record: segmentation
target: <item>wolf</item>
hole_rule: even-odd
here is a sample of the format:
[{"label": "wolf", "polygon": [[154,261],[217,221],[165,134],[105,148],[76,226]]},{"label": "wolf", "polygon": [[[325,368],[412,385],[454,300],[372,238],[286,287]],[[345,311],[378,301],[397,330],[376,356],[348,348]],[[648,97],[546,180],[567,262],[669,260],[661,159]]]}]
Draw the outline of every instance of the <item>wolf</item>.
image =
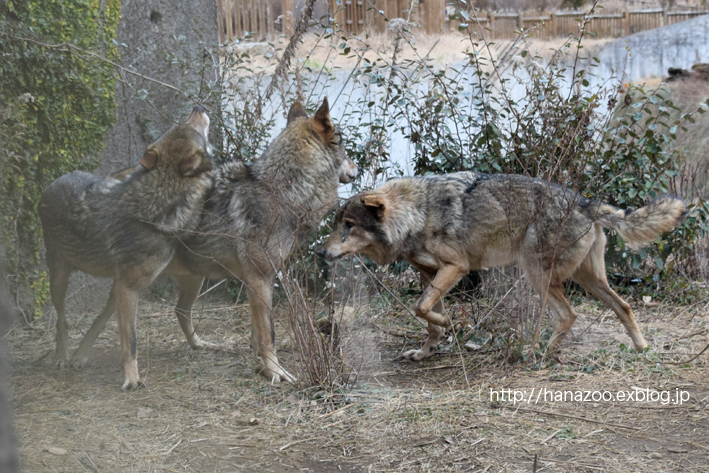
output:
[{"label": "wolf", "polygon": [[[138,296],[167,266],[173,258],[182,236],[197,229],[205,200],[213,186],[211,147],[208,140],[209,120],[202,107],[195,107],[184,124],[174,126],[146,150],[138,167],[123,180],[102,178],[80,170],[62,176],[49,185],[41,197],[38,208],[43,230],[50,284],[50,294],[57,313],[55,363],[59,369],[69,364],[66,321],[64,306],[69,277],[76,269],[96,276],[113,278],[114,282],[110,297],[117,309],[124,375],[123,390],[145,385],[138,372],[136,320]],[[70,363],[77,363],[76,352]]]},{"label": "wolf", "polygon": [[406,359],[419,360],[432,356],[450,321],[443,313],[443,297],[471,270],[506,265],[517,261],[532,285],[555,316],[555,327],[549,346],[550,351],[556,351],[578,317],[564,296],[563,281],[572,279],[610,307],[625,327],[637,350],[645,349],[647,344],[637,325],[630,306],[611,289],[607,282],[604,259],[606,240],[603,228],[613,228],[632,249],[651,243],[659,234],[677,227],[687,210],[685,203],[678,197],[663,196],[636,210],[620,210],[610,205],[586,198],[571,190],[549,182],[520,175],[461,172],[437,176],[404,178],[389,181],[380,188],[362,193],[348,199],[337,212],[334,231],[317,251],[320,256],[331,261],[356,253],[364,255],[380,265],[405,260],[420,271],[424,290],[415,308],[415,314],[428,322],[428,337],[423,347],[403,353]]},{"label": "wolf", "polygon": [[[331,120],[328,101],[326,97],[313,117],[309,117],[301,103],[295,102],[289,111],[286,128],[278,135],[261,157],[251,164],[240,161],[228,161],[215,170],[214,187],[206,201],[199,229],[182,238],[175,256],[164,272],[178,281],[180,292],[175,310],[178,320],[190,346],[199,349],[209,345],[195,333],[192,323],[191,310],[206,276],[212,279],[235,278],[243,282],[246,288],[252,315],[252,329],[251,346],[261,361],[260,373],[272,381],[294,381],[293,376],[281,367],[276,355],[274,330],[271,311],[274,282],[277,272],[286,269],[289,258],[336,203],[338,182],[347,183],[356,177],[358,169],[355,163],[345,155],[341,131]],[[88,358],[88,352],[114,310],[115,301],[109,297],[109,302],[87,333],[77,352],[84,364]]]}]

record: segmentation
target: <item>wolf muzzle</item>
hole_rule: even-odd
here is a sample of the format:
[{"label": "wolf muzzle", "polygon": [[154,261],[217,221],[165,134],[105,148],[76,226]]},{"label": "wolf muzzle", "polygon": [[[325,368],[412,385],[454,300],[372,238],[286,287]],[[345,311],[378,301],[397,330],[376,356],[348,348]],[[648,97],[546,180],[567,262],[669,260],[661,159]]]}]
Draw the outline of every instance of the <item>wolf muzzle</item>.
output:
[{"label": "wolf muzzle", "polygon": [[330,250],[323,246],[320,246],[315,252],[318,257],[325,260],[331,262],[343,258],[345,254],[334,255]]},{"label": "wolf muzzle", "polygon": [[323,247],[321,246],[316,249],[316,254],[319,258],[327,260],[327,250]]}]

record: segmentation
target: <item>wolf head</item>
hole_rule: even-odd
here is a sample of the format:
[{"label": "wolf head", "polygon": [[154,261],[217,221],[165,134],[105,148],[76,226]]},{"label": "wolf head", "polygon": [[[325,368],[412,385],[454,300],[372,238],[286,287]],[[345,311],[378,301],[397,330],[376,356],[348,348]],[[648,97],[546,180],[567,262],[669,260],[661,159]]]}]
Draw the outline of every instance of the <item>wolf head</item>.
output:
[{"label": "wolf head", "polygon": [[343,160],[339,170],[338,175],[339,182],[343,184],[347,184],[351,182],[357,176],[358,172],[358,166],[350,158],[347,157]]},{"label": "wolf head", "polygon": [[210,121],[202,107],[196,105],[184,124],[174,126],[155,142],[148,147],[139,164],[147,171],[151,172],[159,170],[163,173],[176,173],[181,177],[193,177],[214,169],[211,157],[211,147],[208,140],[208,134]]},{"label": "wolf head", "polygon": [[353,196],[338,210],[335,220],[335,230],[326,240],[322,247],[317,250],[317,254],[324,259],[331,261],[353,254],[362,254],[379,264],[385,264],[390,262],[393,256],[389,250],[391,246],[385,227],[389,224],[389,204],[386,195],[370,192]]},{"label": "wolf head", "polygon": [[345,155],[344,149],[344,145],[339,128],[331,122],[328,98],[324,98],[323,102],[314,116],[310,118],[303,106],[300,102],[295,102],[289,111],[287,119],[287,128],[293,129],[303,127],[309,128],[313,137],[316,137],[325,148],[330,150],[337,154],[338,177],[340,183],[346,184],[352,181],[356,176],[358,172],[358,167],[352,160]]}]

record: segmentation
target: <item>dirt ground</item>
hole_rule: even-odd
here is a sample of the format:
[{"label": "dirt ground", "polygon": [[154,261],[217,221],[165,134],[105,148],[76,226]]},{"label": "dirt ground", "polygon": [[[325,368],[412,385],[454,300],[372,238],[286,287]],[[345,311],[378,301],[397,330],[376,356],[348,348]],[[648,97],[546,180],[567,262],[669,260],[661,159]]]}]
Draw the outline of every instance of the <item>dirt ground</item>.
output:
[{"label": "dirt ground", "polygon": [[[526,472],[535,471],[584,472],[600,471],[641,472],[707,471],[709,463],[709,380],[706,353],[688,364],[674,365],[661,362],[688,358],[705,348],[709,338],[709,314],[706,303],[684,306],[648,305],[632,300],[641,327],[654,351],[639,355],[623,347],[631,342],[612,312],[593,301],[575,301],[581,315],[572,333],[564,343],[561,362],[505,363],[501,350],[484,347],[470,351],[442,343],[439,356],[421,363],[395,360],[403,350],[421,345],[423,334],[403,311],[369,303],[343,330],[349,346],[365,354],[355,387],[333,392],[270,384],[252,371],[256,361],[248,346],[248,307],[209,302],[198,304],[197,329],[206,339],[229,348],[196,352],[187,346],[172,313],[172,303],[142,302],[139,319],[139,364],[148,388],[123,393],[115,318],[96,344],[87,368],[58,371],[50,364],[54,331],[45,320],[30,328],[14,328],[9,337],[14,369],[15,418],[26,472],[157,472],[312,471],[316,472],[447,471]],[[535,392],[582,391],[588,400],[537,400]],[[284,365],[293,368],[294,351],[282,327],[279,331],[279,353]],[[73,321],[71,343],[76,347],[92,316]],[[635,392],[633,401],[601,400],[595,392]],[[669,403],[641,401],[638,392],[655,397],[665,390],[670,392]],[[500,397],[501,389],[524,390],[531,401],[513,402],[514,394]]]},{"label": "dirt ground", "polygon": [[[466,62],[469,58],[468,52],[475,50],[482,58],[493,58],[497,61],[510,54],[518,55],[525,49],[534,56],[547,61],[559,50],[568,44],[570,49],[563,54],[568,57],[574,57],[578,44],[563,38],[546,41],[529,38],[522,42],[507,40],[498,40],[485,45],[481,42],[473,46],[469,37],[456,33],[437,35],[431,35],[415,30],[412,37],[400,43],[400,49],[397,54],[397,63],[407,65],[412,61],[416,63],[425,58],[435,65],[448,67]],[[338,34],[326,38],[313,33],[307,33],[296,54],[298,64],[307,71],[316,72],[322,70],[330,72],[341,70],[349,72],[360,65],[365,59],[382,67],[389,67],[394,53],[394,36],[387,34],[373,34],[362,38],[350,39],[346,42],[352,50],[349,54],[342,54],[343,39]],[[271,43],[252,43],[246,42],[227,46],[224,52],[247,53],[251,56],[249,60],[251,67],[243,69],[237,68],[233,70],[236,75],[251,75],[254,70],[272,74],[288,42],[282,37]],[[591,57],[598,54],[603,47],[613,39],[585,38],[583,42],[584,51],[581,57]],[[486,59],[481,63],[488,64]]]}]

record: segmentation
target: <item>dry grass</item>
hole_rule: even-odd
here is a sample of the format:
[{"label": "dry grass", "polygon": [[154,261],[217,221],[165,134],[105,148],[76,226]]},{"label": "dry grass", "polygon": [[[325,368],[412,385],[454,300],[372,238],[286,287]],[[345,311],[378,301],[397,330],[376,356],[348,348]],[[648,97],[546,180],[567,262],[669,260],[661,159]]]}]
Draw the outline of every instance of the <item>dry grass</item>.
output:
[{"label": "dry grass", "polygon": [[[307,67],[316,72],[322,69],[329,72],[341,70],[348,72],[363,63],[364,59],[386,66],[390,63],[393,50],[393,40],[390,35],[380,34],[350,38],[347,44],[353,49],[350,54],[344,55],[339,47],[343,40],[338,36],[334,36],[329,39],[325,39],[315,33],[307,33],[298,51],[298,65]],[[469,38],[461,33],[453,33],[442,35],[429,35],[414,29],[412,41],[402,41],[401,50],[397,55],[399,65],[408,61],[418,61],[427,57],[434,64],[442,67],[463,62],[469,59],[465,52],[474,50]],[[235,45],[231,46],[229,50],[251,53],[251,60],[255,70],[265,70],[267,74],[273,72],[278,58],[287,44],[286,38],[279,38],[272,47],[264,43]],[[567,42],[563,39],[544,41],[528,38],[526,42],[530,52],[547,60]],[[479,46],[474,48],[484,57],[497,59],[508,50],[515,41],[509,40],[499,40],[486,47]],[[612,39],[602,39],[584,38],[584,55],[593,56]],[[567,53],[571,58],[575,53],[575,46]],[[271,55],[277,50],[276,56]]]},{"label": "dry grass", "polygon": [[[686,366],[657,363],[661,359],[681,358],[704,348],[709,337],[709,316],[706,303],[680,307],[668,305],[646,306],[634,301],[639,323],[656,351],[682,355],[637,355],[619,349],[619,343],[630,343],[612,312],[590,300],[580,305],[581,318],[563,346],[562,363],[506,364],[501,351],[486,346],[471,353],[443,343],[440,356],[421,364],[393,361],[402,351],[423,342],[423,334],[403,310],[378,297],[362,302],[361,317],[343,330],[343,335],[370,355],[356,386],[348,391],[298,390],[289,385],[272,386],[252,372],[255,361],[248,347],[248,308],[208,302],[199,307],[197,329],[206,339],[231,348],[215,351],[194,352],[187,347],[172,314],[172,304],[141,303],[139,326],[139,360],[149,388],[121,393],[120,352],[114,321],[93,349],[89,366],[83,370],[56,371],[48,362],[54,331],[43,322],[28,330],[15,329],[9,337],[14,363],[13,381],[17,425],[26,472],[97,472],[370,471],[531,471],[536,454],[539,471],[700,471],[709,461],[709,444],[703,434],[708,426],[709,381],[706,375],[706,355]],[[545,403],[500,407],[490,401],[489,389],[629,390],[633,387],[690,391],[690,401],[681,406],[626,402],[577,402]],[[456,304],[450,309],[457,318],[478,309],[482,315],[497,305],[495,299]],[[288,366],[296,355],[281,326],[279,330],[280,359]],[[74,345],[91,317],[73,323]],[[284,307],[279,307],[279,319],[284,319]]]}]

